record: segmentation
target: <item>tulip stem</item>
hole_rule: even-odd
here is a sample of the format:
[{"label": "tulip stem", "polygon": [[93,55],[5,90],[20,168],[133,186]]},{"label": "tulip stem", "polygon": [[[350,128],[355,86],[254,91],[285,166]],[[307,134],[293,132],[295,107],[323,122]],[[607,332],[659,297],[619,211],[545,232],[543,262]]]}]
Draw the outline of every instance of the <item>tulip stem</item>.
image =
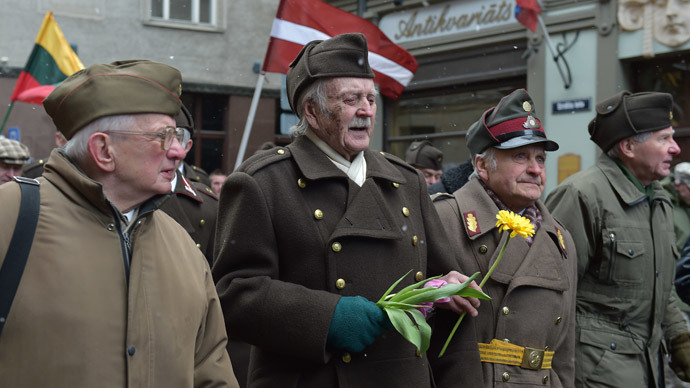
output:
[{"label": "tulip stem", "polygon": [[[480,288],[482,288],[500,262],[503,256],[507,246],[510,237],[506,238],[506,239],[496,260],[482,280],[479,285]],[[465,310],[460,316],[456,322],[443,347],[438,357],[440,358],[444,355],[447,348],[450,342],[459,326],[466,314]]]}]

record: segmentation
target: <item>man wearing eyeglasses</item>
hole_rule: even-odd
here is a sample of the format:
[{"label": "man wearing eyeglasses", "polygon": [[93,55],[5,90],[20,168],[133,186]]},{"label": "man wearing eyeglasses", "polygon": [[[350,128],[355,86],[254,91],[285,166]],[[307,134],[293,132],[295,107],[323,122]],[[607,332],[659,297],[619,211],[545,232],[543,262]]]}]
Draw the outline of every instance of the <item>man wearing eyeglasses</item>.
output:
[{"label": "man wearing eyeglasses", "polygon": [[[35,235],[8,315],[0,315],[0,382],[6,387],[238,387],[225,347],[227,339],[222,314],[208,264],[185,230],[157,207],[170,195],[176,163],[184,157],[183,130],[176,128],[174,117],[180,110],[181,76],[178,70],[160,63],[136,60],[93,65],[67,78],[42,102],[56,127],[68,139],[66,146],[52,151],[43,175],[36,180],[40,189],[40,206]],[[19,219],[20,186],[13,182],[0,186],[0,218],[5,225],[0,233],[0,276],[5,270],[5,263],[17,258],[17,250],[8,248],[15,227],[26,220]],[[7,297],[6,283],[0,283],[0,301]]]},{"label": "man wearing eyeglasses", "polygon": [[[172,195],[170,199],[162,204],[161,209],[169,215],[185,229],[205,256],[210,266],[212,265],[216,222],[218,205],[218,200],[216,195],[210,187],[201,183],[193,181],[184,176],[182,172],[182,158],[176,162],[176,172],[172,182]],[[194,124],[191,114],[183,104],[182,109],[175,117],[177,129],[183,132],[181,144],[183,148],[185,157],[191,148],[193,142],[191,138],[194,128]]]}]

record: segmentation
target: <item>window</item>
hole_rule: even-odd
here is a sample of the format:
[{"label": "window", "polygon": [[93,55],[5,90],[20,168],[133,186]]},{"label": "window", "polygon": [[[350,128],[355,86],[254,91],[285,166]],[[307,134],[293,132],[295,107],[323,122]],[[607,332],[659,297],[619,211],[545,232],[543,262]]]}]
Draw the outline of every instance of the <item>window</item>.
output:
[{"label": "window", "polygon": [[487,83],[476,83],[466,86],[464,91],[459,88],[449,88],[434,92],[408,93],[399,100],[391,102],[392,116],[392,124],[389,128],[387,140],[389,152],[402,158],[411,142],[417,140],[429,140],[444,153],[444,170],[454,167],[470,157],[465,138],[468,128],[481,117],[485,111],[499,102],[501,98],[516,89],[525,87],[524,77],[502,79]]},{"label": "window", "polygon": [[189,24],[203,26],[216,26],[217,5],[217,0],[150,0],[150,21],[159,21]]}]

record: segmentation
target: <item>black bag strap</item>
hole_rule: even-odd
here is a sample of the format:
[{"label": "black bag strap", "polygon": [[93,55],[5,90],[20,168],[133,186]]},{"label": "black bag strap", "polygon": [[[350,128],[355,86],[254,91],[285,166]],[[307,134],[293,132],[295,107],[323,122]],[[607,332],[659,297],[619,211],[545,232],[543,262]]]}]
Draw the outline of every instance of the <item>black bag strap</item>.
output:
[{"label": "black bag strap", "polygon": [[40,208],[40,197],[39,182],[34,179],[14,176],[14,180],[20,184],[21,194],[21,202],[17,221],[6,256],[0,271],[0,336],[5,324],[14,298],[22,276],[33,241]]}]

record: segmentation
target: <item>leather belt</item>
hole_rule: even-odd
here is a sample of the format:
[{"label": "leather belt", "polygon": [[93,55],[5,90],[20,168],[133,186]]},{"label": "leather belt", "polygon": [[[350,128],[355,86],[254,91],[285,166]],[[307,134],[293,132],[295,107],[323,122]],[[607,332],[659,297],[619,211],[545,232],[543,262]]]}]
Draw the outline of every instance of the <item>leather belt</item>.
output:
[{"label": "leather belt", "polygon": [[505,341],[493,339],[489,344],[483,343],[478,343],[478,347],[481,361],[485,362],[509,365],[516,365],[526,369],[536,370],[545,369],[551,369],[551,363],[554,355],[554,351],[550,351],[520,346]]}]

